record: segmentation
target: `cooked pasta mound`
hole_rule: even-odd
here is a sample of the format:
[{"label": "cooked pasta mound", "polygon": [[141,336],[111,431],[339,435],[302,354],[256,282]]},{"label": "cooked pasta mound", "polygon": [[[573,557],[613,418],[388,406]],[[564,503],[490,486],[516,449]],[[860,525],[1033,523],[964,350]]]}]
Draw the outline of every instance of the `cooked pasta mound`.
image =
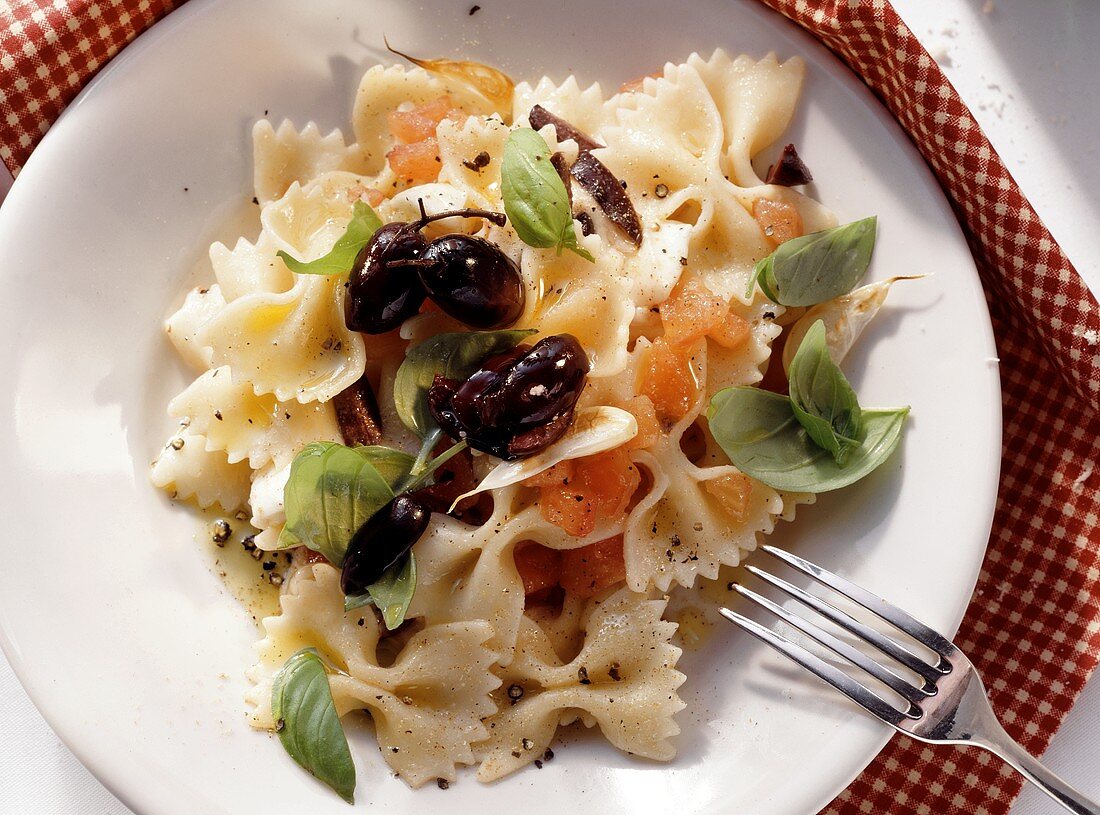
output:
[{"label": "cooked pasta mound", "polygon": [[[308,443],[344,441],[333,399],[366,377],[377,399],[383,444],[415,455],[420,442],[394,412],[395,373],[411,347],[441,333],[468,329],[439,309],[424,308],[393,331],[368,337],[345,326],[346,276],[293,273],[278,252],[306,262],[326,254],[344,233],[358,201],[369,203],[384,224],[468,207],[502,213],[501,159],[507,137],[540,105],[601,144],[590,152],[619,179],[637,212],[641,241],[626,237],[583,185],[572,185],[577,246],[593,256],[527,245],[512,227],[476,217],[451,217],[424,226],[425,238],[460,232],[487,238],[517,262],[527,298],[515,327],[579,339],[591,365],[576,415],[611,406],[634,416],[638,432],[614,448],[563,462],[460,504],[482,511],[435,511],[415,547],[416,587],[402,626],[390,632],[374,608],[345,609],[339,569],[301,547],[292,551],[278,614],[263,620],[249,703],[255,728],[272,728],[272,678],[291,654],[309,645],[325,660],[337,715],[368,711],[383,758],[408,785],[455,779],[457,766],[478,764],[477,779],[494,781],[542,757],[559,726],[580,721],[629,754],[666,762],[674,756],[681,683],[674,623],[663,618],[670,590],[716,577],[721,566],[734,566],[809,494],[782,493],[741,473],[716,444],[699,414],[722,387],[759,384],[783,321],[783,307],[750,290],[754,265],[785,237],[835,226],[831,212],[790,187],[764,183],[752,159],[779,139],[792,117],[804,73],[801,60],[731,58],[719,50],[707,59],[694,55],[609,96],[598,86],[544,79],[515,86],[510,109],[500,110],[462,84],[416,68],[376,66],[365,73],[355,97],[351,144],[341,133],[261,120],[253,128],[254,188],[259,214],[258,234],[209,248],[214,282],[192,291],[165,325],[171,341],[197,377],[167,408],[181,425],[154,464],[152,480],[177,498],[249,517],[260,549],[276,549],[286,517],[284,490],[294,459]],[[549,124],[538,130],[549,151],[573,163],[582,147]],[[489,454],[462,456],[474,481],[501,463]]]}]

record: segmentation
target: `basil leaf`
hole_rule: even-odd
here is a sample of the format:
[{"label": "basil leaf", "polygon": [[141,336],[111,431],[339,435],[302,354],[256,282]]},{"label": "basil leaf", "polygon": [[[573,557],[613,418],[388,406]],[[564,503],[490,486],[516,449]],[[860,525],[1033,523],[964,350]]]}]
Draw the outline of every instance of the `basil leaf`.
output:
[{"label": "basil leaf", "polygon": [[825,492],[845,487],[861,479],[888,459],[898,444],[909,408],[863,410],[864,436],[860,444],[850,452],[846,466],[841,468],[827,451],[818,446],[796,419],[790,399],[755,387],[734,387],[720,391],[712,398],[707,412],[711,433],[735,466],[751,477],[779,490],[816,493]]},{"label": "basil leaf", "polygon": [[274,677],[272,693],[272,712],[279,738],[285,750],[297,763],[335,791],[348,803],[352,803],[355,784],[355,769],[347,740],[336,711],[324,663],[314,649],[304,649],[291,656]]},{"label": "basil leaf", "polygon": [[501,169],[501,190],[506,215],[522,241],[532,247],[543,248],[569,249],[590,261],[595,261],[591,254],[578,245],[568,194],[561,178],[551,163],[551,153],[544,139],[532,128],[518,128],[509,135],[504,148]]},{"label": "basil leaf", "polygon": [[751,299],[753,295],[754,286],[759,285],[762,291],[771,302],[779,302],[778,298],[771,286],[771,272],[774,255],[770,255],[757,262],[754,268],[753,274],[749,282],[745,295],[747,299]]},{"label": "basil leaf", "polygon": [[345,598],[345,612],[372,603],[381,611],[387,629],[394,630],[402,624],[415,591],[416,583],[415,556],[410,552],[409,557],[389,569],[361,595],[349,596]]},{"label": "basil leaf", "polygon": [[526,337],[538,332],[534,328],[496,331],[444,333],[435,336],[410,349],[397,372],[394,385],[394,401],[396,410],[402,422],[422,439],[438,427],[427,405],[427,393],[438,373],[449,379],[465,380],[479,369],[480,363],[488,357],[511,349]]},{"label": "basil leaf", "polygon": [[337,239],[330,251],[317,259],[307,262],[299,261],[280,249],[277,253],[291,271],[299,274],[338,275],[346,274],[352,269],[356,256],[382,224],[381,220],[369,205],[362,201],[357,201],[353,206],[353,213],[343,236]]},{"label": "basil leaf", "polygon": [[817,232],[784,242],[770,255],[757,263],[748,293],[752,293],[752,283],[758,283],[769,300],[788,306],[811,306],[835,298],[852,290],[868,269],[875,242],[877,218],[871,217],[848,224]]},{"label": "basil leaf", "polygon": [[862,429],[861,412],[856,395],[845,376],[829,354],[824,322],[817,319],[806,333],[792,361],[788,372],[790,401],[796,418],[818,445],[830,452],[838,465],[844,466],[850,452],[859,445]]},{"label": "basil leaf", "polygon": [[355,452],[363,456],[386,481],[395,494],[398,490],[398,486],[409,474],[414,462],[414,457],[402,451],[380,445],[354,447]]},{"label": "basil leaf", "polygon": [[371,461],[381,462],[383,472],[402,478],[396,471],[397,456],[379,454],[372,448],[351,448],[332,442],[314,442],[307,445],[293,461],[284,493],[286,522],[279,538],[279,548],[303,545],[322,554],[335,566],[341,566],[351,537],[367,519],[395,496],[390,481]]}]

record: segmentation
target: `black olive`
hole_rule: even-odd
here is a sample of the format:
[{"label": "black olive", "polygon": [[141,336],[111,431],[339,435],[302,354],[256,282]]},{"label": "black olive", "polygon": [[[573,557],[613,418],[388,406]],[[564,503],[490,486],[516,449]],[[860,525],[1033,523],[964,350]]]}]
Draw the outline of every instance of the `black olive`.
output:
[{"label": "black olive", "polygon": [[418,260],[428,245],[415,225],[395,221],[379,228],[357,256],[350,275],[348,293],[345,305],[345,323],[349,329],[370,334],[384,333],[397,327],[405,320],[417,313],[426,296],[414,267],[401,265]]},{"label": "black olive", "polygon": [[362,593],[408,553],[427,527],[432,512],[421,502],[406,494],[398,496],[373,515],[357,530],[348,547],[341,573],[341,587],[345,595],[357,595]]},{"label": "black olive", "polygon": [[546,337],[533,347],[520,347],[483,363],[481,369],[463,383],[438,376],[429,391],[428,399],[431,412],[443,429],[455,438],[463,438],[472,447],[508,460],[529,456],[541,451],[561,437],[572,423],[575,405],[584,387],[589,367],[587,356],[578,341],[569,334]]},{"label": "black olive", "polygon": [[467,325],[480,329],[502,328],[513,323],[522,313],[525,301],[524,289],[518,265],[495,244],[482,238],[463,234],[453,234],[434,239],[423,254],[425,263],[418,265],[420,281],[427,294],[446,313]]}]

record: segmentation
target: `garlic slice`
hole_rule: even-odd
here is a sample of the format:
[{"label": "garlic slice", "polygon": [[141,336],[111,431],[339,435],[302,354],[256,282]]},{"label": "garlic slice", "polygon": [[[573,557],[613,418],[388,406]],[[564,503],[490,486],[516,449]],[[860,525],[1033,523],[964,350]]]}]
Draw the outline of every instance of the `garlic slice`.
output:
[{"label": "garlic slice", "polygon": [[546,470],[563,461],[592,455],[618,447],[635,437],[638,432],[637,419],[627,411],[609,406],[597,406],[578,410],[573,423],[566,435],[542,452],[533,456],[513,461],[503,461],[491,470],[474,489],[458,497],[451,506],[451,510],[467,497],[489,490],[512,485]]},{"label": "garlic slice", "polygon": [[890,288],[896,281],[920,279],[923,275],[909,276],[896,276],[883,281],[863,286],[841,296],[814,306],[805,312],[792,327],[784,347],[782,360],[783,368],[787,371],[805,334],[817,320],[823,320],[826,330],[826,344],[831,360],[839,364],[884,303]]}]

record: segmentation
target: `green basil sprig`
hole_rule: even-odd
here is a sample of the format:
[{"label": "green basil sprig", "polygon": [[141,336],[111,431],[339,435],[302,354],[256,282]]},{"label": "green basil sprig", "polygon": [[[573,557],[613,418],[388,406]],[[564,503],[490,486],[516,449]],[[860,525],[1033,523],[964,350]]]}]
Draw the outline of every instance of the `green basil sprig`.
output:
[{"label": "green basil sprig", "polygon": [[323,555],[335,566],[341,567],[351,538],[361,525],[394,497],[394,484],[406,475],[413,462],[412,457],[398,451],[373,447],[351,448],[332,442],[313,442],[304,447],[292,463],[288,481],[284,489],[285,524],[279,538],[279,549],[303,545]]},{"label": "green basil sprig", "polygon": [[789,398],[754,387],[732,387],[718,392],[713,397],[707,411],[710,430],[733,464],[746,474],[776,489],[794,492],[821,493],[845,487],[861,479],[886,461],[898,445],[909,408],[862,410],[863,439],[848,452],[846,463],[842,467],[827,450],[816,444],[798,420]]},{"label": "green basil sprig", "polygon": [[396,374],[394,386],[394,403],[398,415],[407,428],[423,439],[438,427],[428,408],[427,395],[436,375],[440,374],[447,378],[463,380],[472,375],[486,358],[509,350],[537,331],[533,329],[515,329],[511,330],[441,333],[409,349]]},{"label": "green basil sprig", "polygon": [[860,408],[855,392],[837,364],[831,359],[826,342],[825,322],[817,319],[806,333],[788,369],[790,401],[796,418],[815,442],[830,453],[838,465],[844,466],[850,452],[859,445],[863,428]]},{"label": "green basil sprig", "polygon": [[292,272],[303,274],[332,275],[342,275],[350,271],[359,252],[382,225],[380,218],[369,205],[362,201],[357,201],[353,206],[353,213],[344,234],[338,238],[329,252],[313,261],[305,262],[297,260],[281,249],[277,254]]},{"label": "green basil sprig", "polygon": [[385,625],[391,631],[402,624],[415,591],[416,583],[416,568],[414,555],[410,552],[408,557],[391,567],[374,583],[363,594],[345,597],[345,611],[373,603],[382,614]]},{"label": "green basil sprig", "polygon": [[827,301],[851,291],[867,271],[875,243],[877,220],[874,216],[851,223],[820,231],[784,242],[770,255],[757,262],[745,296],[751,297],[756,283],[771,301],[788,306],[810,306]]},{"label": "green basil sprig", "polygon": [[529,128],[518,128],[509,135],[504,148],[501,169],[501,188],[505,212],[510,222],[523,242],[537,248],[568,249],[590,261],[594,261],[593,256],[578,244],[568,195],[563,182],[551,162],[551,153],[544,139],[535,131]]},{"label": "green basil sprig", "polygon": [[272,712],[278,736],[285,750],[297,763],[335,791],[348,803],[352,803],[355,785],[355,769],[346,737],[336,711],[324,663],[313,648],[295,652],[275,675],[272,692]]}]

